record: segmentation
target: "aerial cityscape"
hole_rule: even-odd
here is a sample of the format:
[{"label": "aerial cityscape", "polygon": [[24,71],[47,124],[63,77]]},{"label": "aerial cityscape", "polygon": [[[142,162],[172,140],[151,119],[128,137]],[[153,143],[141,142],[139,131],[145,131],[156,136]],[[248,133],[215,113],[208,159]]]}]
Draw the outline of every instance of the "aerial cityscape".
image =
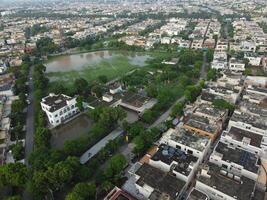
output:
[{"label": "aerial cityscape", "polygon": [[267,0],[43,0],[0,0],[0,200],[267,200]]}]

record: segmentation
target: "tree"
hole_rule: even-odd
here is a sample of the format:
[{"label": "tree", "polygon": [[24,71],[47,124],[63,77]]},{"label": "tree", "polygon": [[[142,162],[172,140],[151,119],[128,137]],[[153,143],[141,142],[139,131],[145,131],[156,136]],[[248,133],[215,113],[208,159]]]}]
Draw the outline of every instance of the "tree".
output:
[{"label": "tree", "polygon": [[14,196],[12,196],[7,198],[6,200],[22,200],[22,197],[18,195]]},{"label": "tree", "polygon": [[215,69],[210,69],[207,74],[207,80],[212,80],[212,81],[216,80],[217,74],[217,70]]},{"label": "tree", "polygon": [[39,53],[43,54],[47,54],[54,53],[57,51],[58,51],[59,47],[52,41],[54,40],[48,37],[44,37],[42,38],[38,40],[37,39],[36,46],[37,48]]},{"label": "tree", "polygon": [[98,85],[94,85],[91,89],[91,93],[95,95],[95,96],[99,98],[103,96],[102,95],[104,91],[102,86]]},{"label": "tree", "polygon": [[144,132],[144,127],[140,122],[136,122],[130,125],[129,126],[125,131],[127,132],[127,134],[131,140],[132,139],[135,138],[137,136],[142,132]]},{"label": "tree", "polygon": [[185,52],[184,50],[180,56],[180,63],[184,65],[189,65],[194,63],[192,51],[191,53],[191,50],[185,50]]},{"label": "tree", "polygon": [[220,109],[228,109],[230,111],[234,111],[235,108],[236,107],[223,99],[216,99],[212,102],[214,106]]},{"label": "tree", "polygon": [[39,112],[38,113],[36,121],[38,126],[40,127],[44,127],[46,124],[45,113],[41,111]]},{"label": "tree", "polygon": [[96,187],[94,183],[80,183],[76,184],[72,191],[72,192],[67,195],[66,200],[80,200],[95,199]]},{"label": "tree", "polygon": [[169,106],[172,101],[173,101],[175,97],[173,92],[172,92],[171,88],[167,87],[164,87],[160,88],[160,89],[158,93],[157,99],[158,101],[158,105],[161,105],[162,108],[165,108]]},{"label": "tree", "polygon": [[23,159],[24,154],[24,150],[23,143],[21,142],[17,142],[17,143],[11,146],[12,154],[14,158],[16,161],[19,160]]},{"label": "tree", "polygon": [[107,178],[110,178],[114,180],[115,176],[119,175],[120,173],[126,165],[127,164],[127,160],[126,159],[123,155],[119,154],[118,154],[116,155],[115,155],[111,158],[107,164],[107,168],[105,169],[104,173]]},{"label": "tree", "polygon": [[77,93],[81,95],[86,93],[88,89],[88,85],[89,85],[87,81],[88,80],[86,80],[82,78],[77,78],[79,79],[76,79],[74,83],[74,87],[76,88]]},{"label": "tree", "polygon": [[51,189],[49,185],[48,178],[46,172],[47,171],[39,171],[35,170],[33,174],[33,176],[30,183],[30,191],[36,199],[44,199],[44,195],[45,197],[49,192]]},{"label": "tree", "polygon": [[75,176],[76,171],[79,170],[80,166],[80,163],[78,158],[69,156],[66,160],[57,163],[52,167],[48,167],[47,171],[45,173],[47,181],[49,185],[49,188],[54,191],[58,190],[64,186],[64,184],[66,184],[70,182]]},{"label": "tree", "polygon": [[25,106],[22,100],[18,99],[19,100],[16,100],[13,102],[11,107],[13,107],[11,109],[13,113],[18,113],[22,112]]},{"label": "tree", "polygon": [[83,96],[78,96],[76,99],[76,105],[80,111],[83,111],[84,110],[83,103]]},{"label": "tree", "polygon": [[115,125],[126,117],[126,113],[122,108],[118,107],[114,108],[112,107],[102,106],[104,107],[99,107],[89,112],[89,116],[98,124],[105,129],[109,129],[114,127]]},{"label": "tree", "polygon": [[118,149],[119,145],[117,141],[115,140],[111,140],[106,144],[105,149],[106,149],[111,153],[113,153]]},{"label": "tree", "polygon": [[210,62],[213,60],[214,50],[210,49],[208,49],[206,53],[207,61]]},{"label": "tree", "polygon": [[154,112],[150,110],[146,110],[142,116],[142,120],[146,123],[150,124],[151,123],[155,120],[155,113]]},{"label": "tree", "polygon": [[79,137],[79,138],[71,140],[68,140],[64,142],[64,146],[63,149],[66,154],[67,155],[78,156],[85,151],[88,144],[88,139],[85,137]]},{"label": "tree", "polygon": [[203,89],[199,86],[188,86],[185,91],[184,94],[185,98],[192,103],[193,102],[196,100],[197,96],[201,93],[201,89]]},{"label": "tree", "polygon": [[182,116],[183,114],[184,103],[178,102],[172,109],[172,114],[171,112],[172,117],[176,116],[177,115]]},{"label": "tree", "polygon": [[145,142],[141,136],[137,136],[134,140],[134,144],[135,144],[133,152],[136,154],[138,154],[138,155],[144,152],[145,150]]},{"label": "tree", "polygon": [[153,84],[149,85],[147,88],[146,86],[146,91],[148,96],[153,98],[157,97],[158,93],[158,90],[156,85]]},{"label": "tree", "polygon": [[36,131],[34,135],[34,138],[35,144],[38,148],[39,147],[43,146],[48,147],[50,146],[51,133],[49,129],[41,127],[37,127]]},{"label": "tree", "polygon": [[252,69],[250,68],[246,68],[244,74],[248,76],[248,75],[252,75]]},{"label": "tree", "polygon": [[6,186],[21,187],[25,187],[25,183],[27,182],[28,178],[28,171],[27,166],[21,163],[10,163],[0,167],[0,186]]},{"label": "tree", "polygon": [[108,79],[107,76],[103,75],[99,75],[101,76],[98,76],[98,80],[102,83],[105,83],[103,84],[107,83]]},{"label": "tree", "polygon": [[106,193],[110,191],[114,186],[110,181],[105,181],[101,184],[100,188],[101,186],[101,190],[105,192]]}]

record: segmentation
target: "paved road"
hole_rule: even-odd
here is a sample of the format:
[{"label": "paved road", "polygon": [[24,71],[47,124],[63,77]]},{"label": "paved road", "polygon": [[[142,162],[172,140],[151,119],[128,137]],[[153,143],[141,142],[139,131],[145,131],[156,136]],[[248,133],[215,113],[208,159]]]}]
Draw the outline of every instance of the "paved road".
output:
[{"label": "paved road", "polygon": [[108,135],[101,140],[88,150],[80,157],[80,162],[81,164],[85,164],[87,162],[94,156],[102,149],[103,149],[110,140],[114,140],[115,139],[124,132],[123,131],[121,128],[117,128]]},{"label": "paved road", "polygon": [[201,67],[200,77],[198,82],[198,84],[201,79],[206,79],[207,75],[206,69],[207,57],[207,52],[204,52],[203,57],[203,63]]},{"label": "paved road", "polygon": [[31,79],[33,72],[33,66],[31,66],[29,74],[29,81],[28,79],[29,85],[28,98],[30,101],[31,102],[29,106],[28,104],[27,111],[26,128],[25,148],[25,157],[26,165],[28,165],[28,159],[33,149],[33,143],[34,125],[34,114],[33,97],[33,82]]}]

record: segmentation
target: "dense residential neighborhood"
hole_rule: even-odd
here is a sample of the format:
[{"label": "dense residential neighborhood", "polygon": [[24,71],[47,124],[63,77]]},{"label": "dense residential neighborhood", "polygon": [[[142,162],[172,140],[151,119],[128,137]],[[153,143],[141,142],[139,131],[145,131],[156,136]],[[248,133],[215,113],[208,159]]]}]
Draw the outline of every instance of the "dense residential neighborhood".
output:
[{"label": "dense residential neighborhood", "polygon": [[246,1],[214,0],[125,0],[74,0],[1,0],[0,5],[0,179],[0,200],[55,200],[250,200],[266,200],[267,183],[267,0]]}]

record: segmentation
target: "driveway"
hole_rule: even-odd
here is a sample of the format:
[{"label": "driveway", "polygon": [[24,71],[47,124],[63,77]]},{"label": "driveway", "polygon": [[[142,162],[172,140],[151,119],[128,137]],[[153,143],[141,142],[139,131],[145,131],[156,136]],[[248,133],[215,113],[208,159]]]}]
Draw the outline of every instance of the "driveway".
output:
[{"label": "driveway", "polygon": [[94,156],[102,149],[103,149],[110,140],[114,140],[115,139],[123,133],[123,130],[121,128],[117,128],[108,135],[101,140],[92,147],[85,152],[80,158],[80,162],[81,164],[85,164],[87,162]]}]

